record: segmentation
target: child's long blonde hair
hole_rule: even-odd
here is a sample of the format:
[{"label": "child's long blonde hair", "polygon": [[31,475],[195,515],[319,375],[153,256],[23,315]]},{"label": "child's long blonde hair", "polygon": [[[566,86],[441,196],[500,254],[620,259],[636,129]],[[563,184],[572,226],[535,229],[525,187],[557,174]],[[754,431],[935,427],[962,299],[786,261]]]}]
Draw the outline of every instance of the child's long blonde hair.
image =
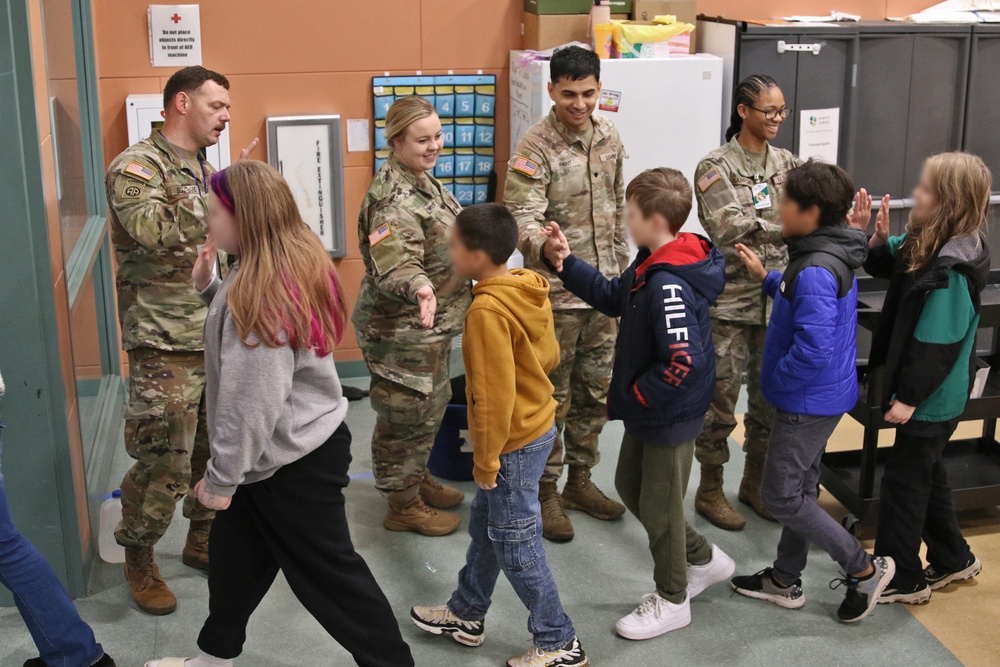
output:
[{"label": "child's long blonde hair", "polygon": [[937,203],[929,216],[923,220],[911,214],[906,230],[907,234],[902,249],[908,263],[908,272],[916,272],[926,267],[937,255],[946,242],[956,236],[976,234],[985,221],[988,213],[992,182],[990,170],[979,157],[965,152],[948,152],[934,155],[926,160],[925,167],[929,173]]},{"label": "child's long blonde hair", "polygon": [[229,287],[227,303],[239,333],[245,344],[255,346],[250,340],[252,334],[270,348],[287,344],[296,349],[314,349],[319,356],[327,356],[342,339],[347,315],[342,292],[334,266],[321,241],[302,219],[289,187],[281,174],[265,163],[257,161],[240,161],[227,168],[211,181],[214,190],[218,184],[227,189],[233,206],[240,251],[240,270]]}]

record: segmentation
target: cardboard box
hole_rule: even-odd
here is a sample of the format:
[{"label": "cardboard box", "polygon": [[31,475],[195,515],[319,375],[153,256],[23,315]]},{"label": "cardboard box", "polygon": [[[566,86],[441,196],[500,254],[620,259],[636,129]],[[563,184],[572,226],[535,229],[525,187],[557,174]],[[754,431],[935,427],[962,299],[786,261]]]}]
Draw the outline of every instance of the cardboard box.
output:
[{"label": "cardboard box", "polygon": [[[522,39],[521,48],[527,50],[544,50],[575,41],[590,45],[589,28],[589,14],[541,15],[525,12],[522,16]],[[627,15],[612,15],[616,19],[626,19]]]},{"label": "cardboard box", "polygon": [[[589,14],[594,0],[524,0],[523,6],[525,12],[537,15],[580,14]],[[633,0],[610,0],[612,14],[631,14],[633,6]]]},{"label": "cardboard box", "polygon": [[[655,16],[664,15],[673,15],[681,22],[696,25],[697,5],[696,0],[634,0],[632,18],[637,21],[652,21]],[[697,30],[692,35],[690,52],[695,52]]]}]

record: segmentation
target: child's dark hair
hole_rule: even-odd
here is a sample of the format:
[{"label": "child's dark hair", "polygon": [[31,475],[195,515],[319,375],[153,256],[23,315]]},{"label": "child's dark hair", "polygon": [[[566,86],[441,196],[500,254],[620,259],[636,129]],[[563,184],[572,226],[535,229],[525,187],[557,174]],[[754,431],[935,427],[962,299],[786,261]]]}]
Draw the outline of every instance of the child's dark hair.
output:
[{"label": "child's dark hair", "polygon": [[743,120],[739,113],[738,108],[741,104],[751,107],[755,104],[760,94],[769,89],[778,87],[776,80],[769,75],[761,74],[755,74],[747,77],[739,83],[734,93],[730,125],[726,132],[726,141],[730,140],[742,130]]},{"label": "child's dark hair", "polygon": [[836,165],[813,160],[809,160],[803,164],[790,170],[787,174],[783,195],[795,203],[803,210],[815,205],[819,211],[819,225],[824,227],[846,224],[846,215],[851,208],[855,193],[853,181],[845,171]]},{"label": "child's dark hair", "polygon": [[569,46],[556,51],[550,59],[550,78],[553,83],[557,83],[563,78],[575,81],[583,80],[592,75],[595,79],[600,82],[600,57],[593,51],[577,46]]},{"label": "child's dark hair", "polygon": [[459,239],[469,250],[483,250],[495,265],[505,264],[517,246],[518,236],[518,227],[513,215],[505,205],[497,203],[488,203],[467,207],[457,216],[455,229]]},{"label": "child's dark hair", "polygon": [[634,203],[640,210],[644,217],[648,218],[657,213],[663,216],[667,222],[671,233],[677,234],[687,219],[692,208],[692,190],[689,182],[681,172],[675,169],[660,167],[643,171],[628,184],[625,195],[626,200]]}]

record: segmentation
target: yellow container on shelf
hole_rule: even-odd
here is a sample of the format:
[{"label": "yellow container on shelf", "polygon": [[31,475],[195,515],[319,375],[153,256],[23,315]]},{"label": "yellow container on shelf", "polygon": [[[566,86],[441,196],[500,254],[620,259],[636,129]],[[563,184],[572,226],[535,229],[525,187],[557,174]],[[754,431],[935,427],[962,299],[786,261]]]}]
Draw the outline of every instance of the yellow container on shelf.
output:
[{"label": "yellow container on shelf", "polygon": [[594,50],[601,59],[609,59],[612,57],[613,25],[610,23],[598,24],[593,25],[592,45]]}]

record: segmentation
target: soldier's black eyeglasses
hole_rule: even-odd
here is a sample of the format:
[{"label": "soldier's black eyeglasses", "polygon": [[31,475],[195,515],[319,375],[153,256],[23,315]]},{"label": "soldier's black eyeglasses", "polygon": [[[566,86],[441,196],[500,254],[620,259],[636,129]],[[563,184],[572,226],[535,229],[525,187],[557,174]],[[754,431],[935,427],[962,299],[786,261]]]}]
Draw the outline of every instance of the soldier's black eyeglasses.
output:
[{"label": "soldier's black eyeglasses", "polygon": [[792,109],[788,107],[784,107],[780,109],[765,110],[750,106],[750,108],[763,114],[767,120],[775,120],[780,116],[781,120],[785,120],[792,113]]}]

